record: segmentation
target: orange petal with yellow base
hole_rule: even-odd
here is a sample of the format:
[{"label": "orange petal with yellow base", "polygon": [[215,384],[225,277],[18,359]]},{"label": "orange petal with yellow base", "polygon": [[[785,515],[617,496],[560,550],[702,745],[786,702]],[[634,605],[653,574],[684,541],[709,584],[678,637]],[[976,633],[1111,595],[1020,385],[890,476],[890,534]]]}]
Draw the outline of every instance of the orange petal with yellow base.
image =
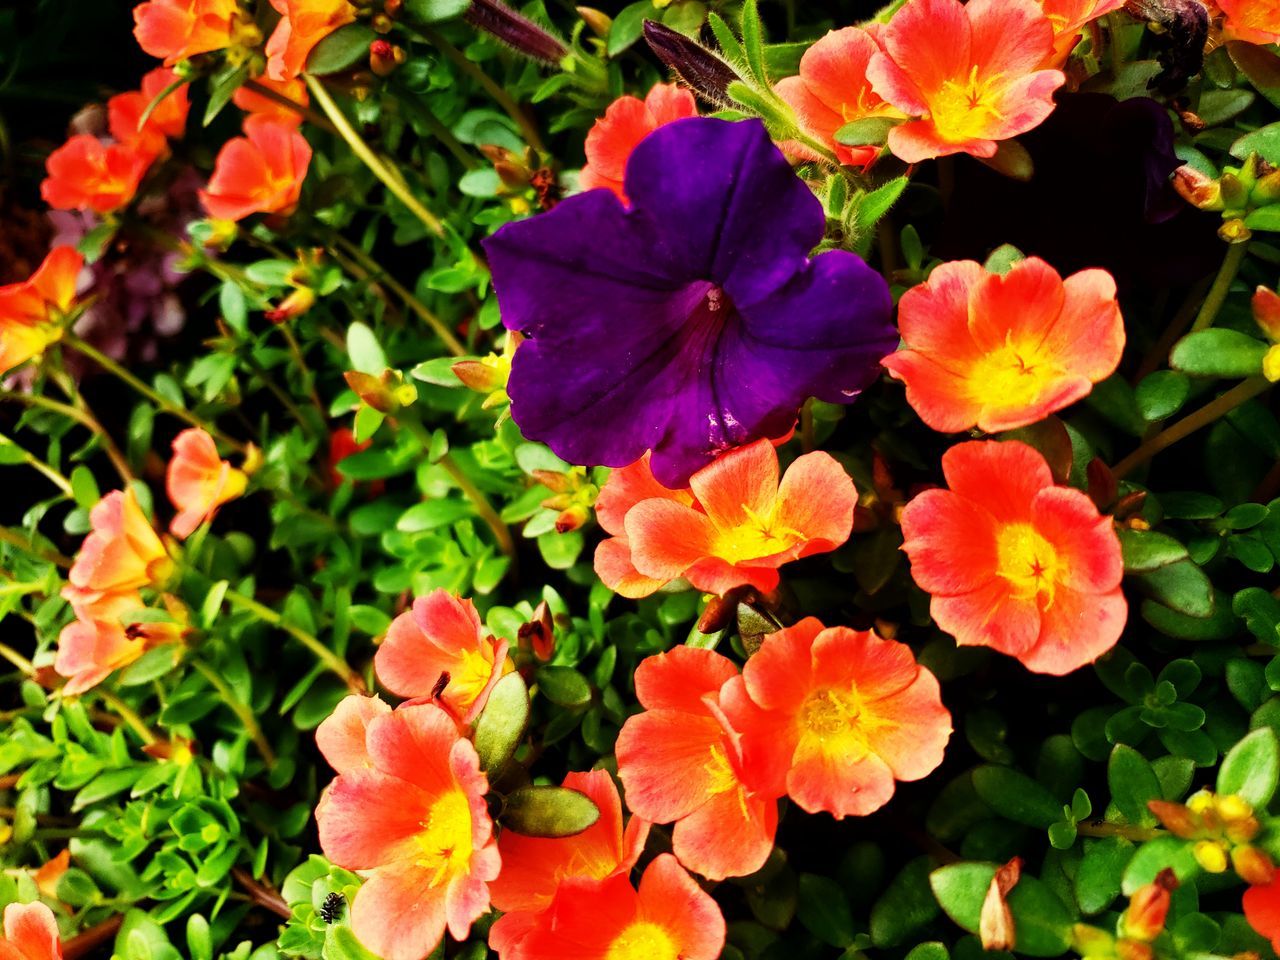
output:
[{"label": "orange petal with yellow base", "polygon": [[312,155],[311,147],[294,126],[277,121],[264,120],[245,126],[245,136],[233,138],[224,145],[218,155],[206,189],[200,192],[201,202],[212,218],[237,221],[255,213],[289,213],[296,206]]},{"label": "orange petal with yellow base", "polygon": [[1223,26],[1223,37],[1229,40],[1240,40],[1260,45],[1266,45],[1280,43],[1280,0],[1217,0],[1217,5],[1225,15]]},{"label": "orange petal with yellow base", "polygon": [[133,198],[142,179],[154,158],[153,154],[129,144],[107,143],[87,134],[78,134],[70,138],[46,158],[47,178],[41,182],[41,197],[53,209],[90,211],[101,214],[113,212],[128,204]]},{"label": "orange petal with yellow base", "polygon": [[140,89],[111,97],[107,103],[109,130],[116,141],[134,148],[142,153],[157,157],[167,152],[169,139],[179,139],[183,136],[189,109],[188,86],[182,83],[167,93],[162,100],[156,101],[160,94],[180,79],[174,71],[162,67],[150,72],[143,77]]},{"label": "orange petal with yellow base", "polygon": [[242,495],[247,485],[247,475],[219,457],[213,438],[202,428],[189,428],[178,434],[172,444],[173,454],[166,472],[166,488],[170,501],[178,511],[170,525],[170,532],[180,538],[188,538],[201,524],[212,520],[219,506]]},{"label": "orange petal with yellow base", "polygon": [[59,635],[57,651],[54,662],[55,672],[69,679],[62,690],[67,695],[80,694],[102,682],[113,672],[137,660],[147,650],[144,641],[129,638],[124,627],[118,621],[92,620],[76,620],[64,627]]},{"label": "orange petal with yellow base", "polygon": [[235,43],[241,27],[242,16],[236,0],[148,0],[133,8],[134,34],[141,48],[150,55],[163,59],[166,67],[196,55],[222,49]]},{"label": "orange petal with yellow base", "polygon": [[626,165],[632,151],[652,131],[672,121],[697,115],[696,101],[690,91],[672,84],[656,84],[643,99],[627,95],[615,100],[587,134],[584,148],[587,161],[578,177],[581,189],[607,188],[626,201],[623,182]]},{"label": "orange petal with yellow base", "polygon": [[1126,0],[1040,0],[1041,6],[1051,24],[1054,34],[1053,54],[1042,66],[1050,68],[1060,68],[1067,60],[1081,38],[1083,28],[1089,23],[1113,12],[1123,9]]},{"label": "orange petal with yellow base", "polygon": [[99,593],[122,593],[162,582],[171,572],[172,564],[158,535],[143,513],[132,488],[108,493],[90,512],[91,533],[85,538],[68,575],[71,585],[78,590]]},{"label": "orange petal with yellow base", "polygon": [[347,0],[271,0],[271,4],[282,17],[268,40],[265,50],[268,57],[267,76],[274,81],[285,81],[296,77],[303,72],[308,56],[317,44],[332,32],[356,19],[356,7]]}]

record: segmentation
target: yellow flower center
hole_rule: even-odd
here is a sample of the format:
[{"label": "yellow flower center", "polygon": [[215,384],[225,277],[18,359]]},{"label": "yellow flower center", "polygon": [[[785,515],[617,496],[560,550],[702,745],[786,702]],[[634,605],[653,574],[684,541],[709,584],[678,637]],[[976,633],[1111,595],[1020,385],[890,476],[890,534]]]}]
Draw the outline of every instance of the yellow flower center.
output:
[{"label": "yellow flower center", "polygon": [[480,695],[488,683],[493,671],[493,649],[486,641],[480,649],[465,649],[460,652],[448,684],[445,689],[446,696],[452,702],[470,706]]},{"label": "yellow flower center", "polygon": [[966,81],[948,80],[929,98],[930,116],[939,135],[946,141],[955,142],[987,138],[993,123],[1004,118],[996,105],[1005,85],[1003,75],[980,76],[978,65],[973,65]]},{"label": "yellow flower center", "polygon": [[455,789],[444,794],[433,803],[426,818],[421,823],[422,830],[414,839],[418,849],[416,864],[431,874],[429,885],[435,887],[468,870],[473,850],[472,837],[472,818],[469,799],[465,793]]},{"label": "yellow flower center", "polygon": [[751,818],[746,803],[746,791],[733,768],[723,745],[717,744],[710,747],[710,760],[704,765],[704,769],[709,775],[712,781],[708,787],[708,794],[714,796],[731,791],[736,791],[736,798],[744,819]]},{"label": "yellow flower center", "polygon": [[785,551],[804,539],[804,535],[795,529],[778,524],[776,517],[777,507],[777,502],[764,517],[744,505],[747,521],[727,529],[719,529],[713,549],[716,556],[733,564],[770,556]]},{"label": "yellow flower center", "polygon": [[801,723],[807,732],[823,740],[849,732],[857,726],[861,711],[860,699],[854,689],[843,690],[832,688],[824,688],[812,693],[805,702],[800,712]]},{"label": "yellow flower center", "polygon": [[1042,344],[1025,339],[1016,343],[1010,333],[1002,347],[987,352],[968,372],[968,386],[971,397],[980,404],[998,409],[1006,409],[1027,407],[1037,402],[1050,386],[1064,376],[1065,369],[1045,353]]},{"label": "yellow flower center", "polygon": [[1055,548],[1030,523],[1012,523],[1004,526],[997,536],[997,573],[1011,585],[1015,598],[1025,600],[1044,595],[1046,608],[1052,604],[1056,585],[1062,574],[1062,563]]},{"label": "yellow flower center", "polygon": [[612,943],[604,960],[679,960],[679,953],[676,945],[666,931],[660,926],[652,922],[638,921],[626,927]]}]

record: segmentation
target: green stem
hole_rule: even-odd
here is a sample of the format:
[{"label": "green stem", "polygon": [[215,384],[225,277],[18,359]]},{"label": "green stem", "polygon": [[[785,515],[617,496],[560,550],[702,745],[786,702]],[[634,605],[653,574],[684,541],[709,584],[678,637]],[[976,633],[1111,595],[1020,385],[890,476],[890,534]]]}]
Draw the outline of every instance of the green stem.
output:
[{"label": "green stem", "polygon": [[1112,472],[1117,479],[1121,479],[1134,469],[1173,444],[1215,421],[1239,406],[1269,389],[1273,384],[1263,377],[1254,377],[1243,381],[1214,400],[1170,426],[1142,444],[1113,468]]},{"label": "green stem", "polygon": [[70,569],[73,564],[73,560],[55,551],[39,547],[33,544],[28,538],[18,531],[5,527],[0,527],[0,543],[4,543],[34,555],[40,559],[65,569]]},{"label": "green stem", "polygon": [[81,425],[99,438],[105,452],[123,481],[127,484],[133,481],[133,475],[123,455],[102,426],[77,397],[77,401],[82,406],[73,406],[56,401],[38,394],[4,391],[0,390],[0,401],[10,400],[28,406],[42,408],[68,418]]},{"label": "green stem", "polygon": [[158,738],[135,711],[115,695],[104,689],[98,688],[96,692],[99,696],[139,737],[145,745],[150,745],[156,742]]},{"label": "green stem", "polygon": [[277,759],[271,746],[264,736],[251,709],[237,698],[234,692],[217,672],[198,660],[191,660],[193,666],[214,688],[243,725],[258,751],[269,768],[274,767]]},{"label": "green stem", "polygon": [[35,671],[34,666],[30,660],[6,644],[0,642],[0,657],[8,661],[21,672],[28,676],[34,675]]},{"label": "green stem", "polygon": [[356,155],[384,185],[395,196],[424,224],[430,233],[442,239],[445,235],[443,225],[412,193],[360,136],[317,78],[306,74],[305,80],[315,99],[332,122],[338,133]]},{"label": "green stem", "polygon": [[26,450],[22,448],[23,462],[40,473],[56,486],[65,496],[73,496],[71,484],[66,477],[46,462],[41,460]]},{"label": "green stem", "polygon": [[311,109],[268,87],[253,79],[244,81],[243,87],[281,106],[294,112],[318,128],[332,132],[336,132],[330,122],[323,116]]},{"label": "green stem", "polygon": [[284,621],[282,615],[250,597],[228,590],[225,595],[225,600],[251,613],[264,622],[288,633],[300,642],[327,668],[341,678],[354,693],[363,694],[368,692],[363,679],[349,664],[310,633]]},{"label": "green stem", "polygon": [[1165,830],[1154,828],[1145,828],[1133,825],[1112,823],[1104,821],[1076,823],[1077,835],[1088,837],[1099,838],[1109,838],[1116,837],[1128,839],[1137,842],[1143,842],[1167,835]]},{"label": "green stem", "polygon": [[1228,294],[1230,288],[1244,260],[1248,245],[1247,241],[1230,244],[1219,271],[1191,328],[1192,333],[1207,328],[1213,323]]}]

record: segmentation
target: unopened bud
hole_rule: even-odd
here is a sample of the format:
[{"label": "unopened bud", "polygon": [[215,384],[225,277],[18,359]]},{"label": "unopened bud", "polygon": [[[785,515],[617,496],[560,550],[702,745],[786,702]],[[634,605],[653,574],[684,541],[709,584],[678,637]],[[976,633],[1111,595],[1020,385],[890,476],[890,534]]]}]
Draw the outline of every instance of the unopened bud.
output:
[{"label": "unopened bud", "polygon": [[1218,841],[1202,840],[1193,845],[1193,854],[1197,862],[1206,872],[1215,874],[1225,872],[1228,865],[1227,853],[1222,843]]},{"label": "unopened bud", "polygon": [[582,504],[573,504],[562,511],[557,517],[555,524],[556,532],[562,534],[579,529],[590,518],[590,510]]},{"label": "unopened bud", "polygon": [[1271,382],[1280,382],[1280,343],[1272,346],[1264,356],[1262,363],[1262,372],[1264,377]]},{"label": "unopened bud", "polygon": [[1188,165],[1183,165],[1173,172],[1173,187],[1190,204],[1204,210],[1222,210],[1224,206],[1221,183],[1205,174]]},{"label": "unopened bud", "polygon": [[1246,242],[1252,238],[1252,232],[1242,219],[1234,218],[1224,221],[1218,231],[1219,237],[1227,243],[1234,244]]},{"label": "unopened bud", "polygon": [[1255,320],[1264,333],[1272,342],[1280,343],[1280,295],[1265,286],[1259,285],[1256,289],[1251,300],[1252,312]]},{"label": "unopened bud", "polygon": [[1165,868],[1155,877],[1154,881],[1139,888],[1133,895],[1122,919],[1122,930],[1125,937],[1148,943],[1156,939],[1164,928],[1170,904],[1171,894],[1178,886],[1177,877],[1171,869]]},{"label": "unopened bud", "polygon": [[393,29],[394,23],[385,13],[378,13],[373,16],[370,21],[370,25],[374,31],[380,34],[387,34]]},{"label": "unopened bud", "polygon": [[545,29],[499,0],[473,0],[463,17],[470,25],[488,33],[524,55],[552,66],[557,65],[569,54],[568,47]]},{"label": "unopened bud", "polygon": [[370,43],[370,68],[374,74],[380,77],[387,77],[405,60],[406,56],[403,49],[385,40],[377,39]]},{"label": "unopened bud", "polygon": [[266,319],[273,324],[279,324],[304,314],[309,311],[316,301],[316,296],[314,291],[308,287],[300,287],[295,289],[276,307],[265,312]]},{"label": "unopened bud", "polygon": [[579,6],[575,8],[577,13],[595,35],[603,39],[608,37],[613,23],[613,19],[600,10],[585,6]]},{"label": "unopened bud", "polygon": [[1175,836],[1185,839],[1194,838],[1200,827],[1199,819],[1190,806],[1161,800],[1150,800],[1147,806],[1165,828]]},{"label": "unopened bud", "polygon": [[538,660],[548,662],[553,656],[555,643],[553,619],[546,601],[541,601],[534,612],[533,619],[518,627],[517,642],[521,648],[529,649]]},{"label": "unopened bud", "polygon": [[1251,885],[1266,885],[1272,882],[1275,872],[1274,866],[1268,855],[1252,845],[1235,846],[1231,852],[1231,861],[1236,874]]}]

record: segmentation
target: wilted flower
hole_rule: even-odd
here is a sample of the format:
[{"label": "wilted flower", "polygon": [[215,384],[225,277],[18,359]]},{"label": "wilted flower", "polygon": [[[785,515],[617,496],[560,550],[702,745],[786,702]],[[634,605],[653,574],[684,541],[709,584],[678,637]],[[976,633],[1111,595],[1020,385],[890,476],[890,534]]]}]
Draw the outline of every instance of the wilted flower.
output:
[{"label": "wilted flower", "polygon": [[974,441],[953,446],[943,455],[942,465],[950,490],[925,490],[905,506],[900,521],[915,583],[932,595],[930,610],[939,627],[954,636],[959,645],[986,645],[1018,659],[1031,671],[1061,675],[1093,661],[1114,646],[1126,622],[1127,604],[1119,586],[1124,572],[1120,545],[1109,518],[1102,515],[1084,492],[1056,485],[1043,455],[1020,442]]},{"label": "wilted flower", "polygon": [[635,673],[636,696],[645,711],[626,720],[616,743],[618,770],[631,811],[654,823],[674,823],[673,848],[681,863],[711,880],[747,875],[759,869],[770,855],[777,824],[776,794],[757,791],[759,771],[749,768],[750,758],[743,755],[738,731],[730,727],[719,702],[719,690],[739,672],[732,662],[713,651],[681,646],[641,661]]},{"label": "wilted flower", "polygon": [[304,71],[308,55],[320,41],[340,27],[355,21],[357,8],[347,0],[271,0],[271,5],[282,16],[266,44],[268,78],[278,82],[294,78]]},{"label": "wilted flower", "polygon": [[514,418],[528,439],[547,443],[564,459],[575,464],[623,467],[652,449],[652,470],[662,483],[676,488],[719,453],[761,437],[780,437],[792,429],[800,406],[809,397],[848,404],[875,376],[876,364],[896,343],[886,282],[854,254],[836,249],[810,259],[808,253],[824,234],[822,206],[770,141],[761,122],[690,118],[662,126],[635,148],[625,174],[629,209],[609,191],[590,191],[568,198],[549,212],[503,227],[485,242],[505,325],[527,335],[515,356],[508,388]]},{"label": "wilted flower", "polygon": [[128,204],[133,198],[143,177],[154,159],[154,155],[136,145],[106,142],[87,134],[76,134],[51,153],[46,160],[47,178],[41,182],[41,196],[50,207],[62,210],[91,210],[100,214],[113,212]]},{"label": "wilted flower", "polygon": [[1122,918],[1121,926],[1124,937],[1148,943],[1156,939],[1163,930],[1170,905],[1171,894],[1178,886],[1178,880],[1172,869],[1166,868],[1158,873],[1154,881],[1144,885],[1132,894],[1129,905]]},{"label": "wilted flower", "polygon": [[1016,925],[1008,899],[1009,895],[1020,880],[1022,864],[1021,857],[1014,857],[996,870],[993,876],[982,905],[979,923],[979,933],[983,949],[987,951],[1011,951],[1016,947],[1017,934]]},{"label": "wilted flower", "polygon": [[246,126],[245,135],[228,140],[219,153],[206,190],[201,192],[201,199],[209,215],[218,219],[239,220],[256,213],[289,213],[296,206],[312,155],[311,149],[304,137],[293,127],[277,121],[264,120]]},{"label": "wilted flower", "polygon": [[170,525],[170,533],[179,538],[187,538],[204,522],[211,521],[219,506],[242,495],[247,485],[247,475],[219,457],[213,438],[203,429],[193,427],[180,432],[173,442],[173,455],[166,471],[166,489],[170,500],[178,511]]},{"label": "wilted flower", "polygon": [[811,616],[786,629],[766,636],[759,650],[748,659],[741,678],[726,683],[719,696],[729,721],[741,732],[743,753],[749,768],[760,772],[766,793],[787,794],[806,812],[826,811],[838,818],[867,815],[882,806],[893,796],[896,780],[920,780],[938,767],[951,732],[951,716],[941,702],[938,683],[933,674],[919,665],[908,645],[844,627],[828,628]]},{"label": "wilted flower", "polygon": [[0,955],[7,960],[61,960],[63,954],[55,917],[49,907],[37,901],[30,903],[10,903],[5,907],[3,917],[4,939],[0,941]]},{"label": "wilted flower", "polygon": [[944,432],[958,432],[976,426],[991,433],[1032,424],[1088,395],[1093,385],[1113,373],[1120,361],[1126,337],[1112,278],[1103,270],[1087,270],[1064,280],[1045,261],[1030,257],[1015,264],[1005,275],[988,273],[974,261],[949,262],[934,269],[927,282],[906,292],[899,302],[899,322],[905,347],[882,361],[892,375],[905,382],[908,403],[931,428]]},{"label": "wilted flower", "polygon": [[659,83],[653,86],[643,100],[629,95],[618,98],[607,109],[603,117],[598,119],[587,134],[584,147],[587,161],[578,179],[582,189],[607,188],[626,201],[623,184],[627,161],[635,147],[652,131],[669,122],[698,115],[694,96],[687,90],[672,84]]},{"label": "wilted flower", "polygon": [[918,118],[891,129],[887,143],[894,154],[909,163],[962,152],[979,157],[993,157],[999,143],[1036,127],[1054,110],[1053,93],[1066,81],[1061,71],[1040,69],[1053,49],[1054,31],[1036,0],[975,0],[965,5],[956,0],[909,0],[876,35],[882,49],[872,56],[866,73],[876,94],[908,116]]}]

